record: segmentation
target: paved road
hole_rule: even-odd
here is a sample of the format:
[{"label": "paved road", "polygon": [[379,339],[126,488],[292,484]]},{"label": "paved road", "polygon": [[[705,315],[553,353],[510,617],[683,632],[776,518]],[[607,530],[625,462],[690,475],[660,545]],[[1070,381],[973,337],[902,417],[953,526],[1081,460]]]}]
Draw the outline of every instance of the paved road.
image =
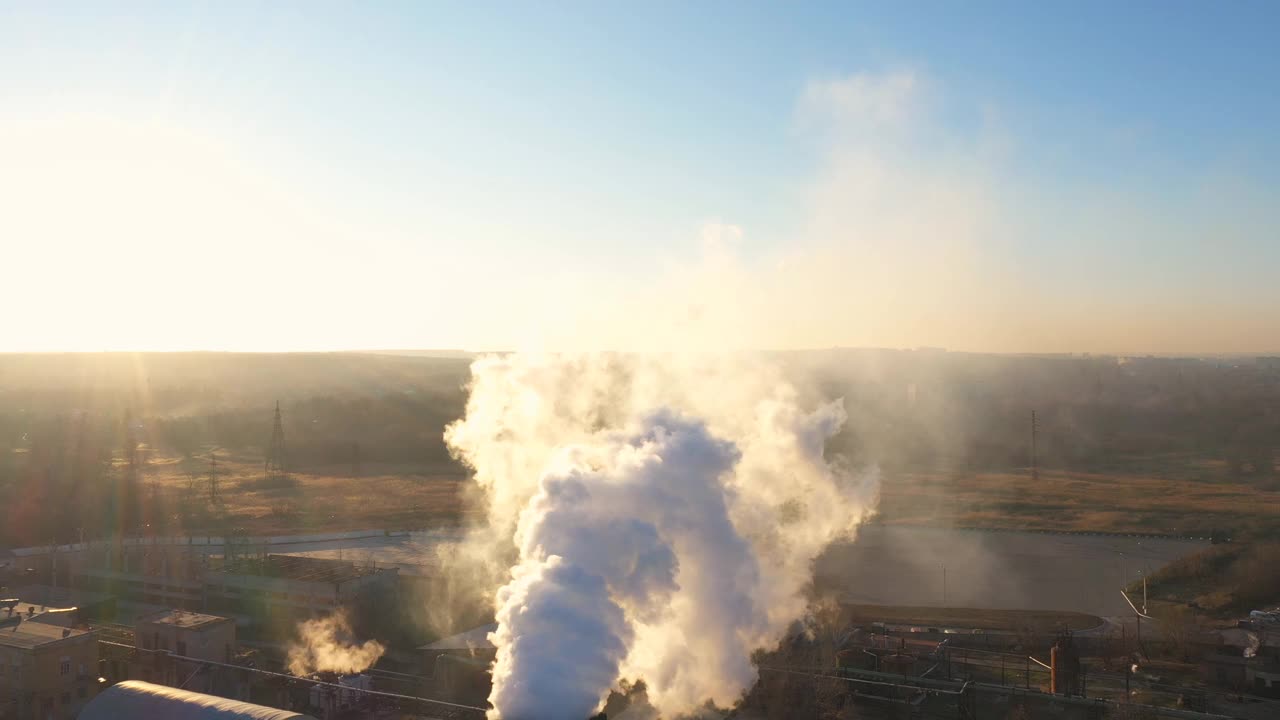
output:
[{"label": "paved road", "polygon": [[[1122,586],[1176,559],[1206,546],[1209,541],[1021,532],[995,532],[895,526],[870,526],[862,529],[854,543],[834,547],[820,558],[814,570],[822,582],[837,589],[848,602],[871,604],[1077,611],[1106,617],[1131,613],[1118,591]],[[946,581],[945,598],[943,585],[944,565]]]}]

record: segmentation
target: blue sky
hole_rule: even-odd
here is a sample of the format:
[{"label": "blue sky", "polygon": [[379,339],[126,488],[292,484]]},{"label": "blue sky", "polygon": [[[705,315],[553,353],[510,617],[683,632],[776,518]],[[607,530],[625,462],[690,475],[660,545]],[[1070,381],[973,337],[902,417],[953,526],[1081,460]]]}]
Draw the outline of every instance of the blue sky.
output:
[{"label": "blue sky", "polygon": [[[186,348],[269,349],[388,346],[622,345],[671,325],[670,315],[737,303],[708,285],[768,287],[787,312],[726,321],[738,330],[711,334],[728,345],[946,345],[978,350],[1240,351],[1280,349],[1280,302],[1264,267],[1280,260],[1274,210],[1280,154],[1275,3],[1095,3],[765,4],[761,3],[525,4],[338,3],[0,3],[0,125],[14,140],[0,148],[22,162],[0,163],[0,187],[75,215],[80,200],[114,208],[99,220],[45,222],[34,210],[0,227],[9,255],[33,269],[1,299],[11,307],[58,275],[50,266],[92,256],[70,297],[21,321],[0,349]],[[889,286],[851,298],[867,234],[902,253],[869,271],[902,272],[911,255],[939,253],[893,235],[920,184],[964,188],[984,219],[964,244],[962,270],[943,263],[926,274],[949,292],[998,285],[1004,291],[958,311],[973,322],[963,334],[941,320],[953,305],[945,292],[909,308]],[[910,77],[909,108],[889,126],[804,108],[814,89],[859,78]],[[874,227],[831,220],[868,185],[847,178],[879,165],[896,167],[894,183],[872,186],[885,214]],[[798,305],[787,299],[814,283],[776,275],[815,259],[850,266],[850,283],[833,280]],[[1017,279],[1034,277],[1055,333],[992,309],[1026,296]],[[29,183],[47,153],[82,145],[102,149],[62,158],[57,168],[94,181]],[[731,229],[732,280],[707,268],[706,237]],[[251,300],[183,300],[192,284],[262,287]],[[137,224],[135,197],[165,197],[175,217]],[[802,333],[778,333],[780,317],[821,314],[839,307],[840,322],[809,322]],[[274,292],[296,322],[283,334],[260,310]],[[156,281],[157,292],[116,290],[120,273]],[[859,305],[902,320],[903,331],[856,317]],[[106,317],[138,314],[135,329],[103,331]],[[1117,308],[1115,326],[1089,331],[1099,308]]]}]

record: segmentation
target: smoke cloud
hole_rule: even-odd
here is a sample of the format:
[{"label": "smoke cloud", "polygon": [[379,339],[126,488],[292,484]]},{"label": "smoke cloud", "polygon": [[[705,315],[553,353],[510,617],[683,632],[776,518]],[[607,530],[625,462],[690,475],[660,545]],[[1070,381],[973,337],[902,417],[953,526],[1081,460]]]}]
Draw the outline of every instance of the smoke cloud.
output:
[{"label": "smoke cloud", "polygon": [[492,717],[522,720],[588,716],[623,682],[644,681],[649,701],[669,717],[706,705],[733,706],[756,679],[751,652],[774,646],[805,608],[812,561],[833,540],[846,537],[874,510],[879,484],[874,471],[855,473],[824,456],[825,443],[846,420],[842,401],[824,402],[785,381],[774,363],[761,356],[594,355],[488,357],[475,362],[467,415],[445,434],[453,451],[473,468],[488,501],[489,524],[471,543],[490,550],[497,620]]},{"label": "smoke cloud", "polygon": [[306,676],[316,672],[332,672],[342,674],[359,673],[376,663],[385,651],[385,646],[372,639],[356,645],[348,618],[344,611],[339,611],[329,616],[308,620],[298,624],[298,640],[291,645],[288,651],[287,664],[290,673],[297,676]]}]

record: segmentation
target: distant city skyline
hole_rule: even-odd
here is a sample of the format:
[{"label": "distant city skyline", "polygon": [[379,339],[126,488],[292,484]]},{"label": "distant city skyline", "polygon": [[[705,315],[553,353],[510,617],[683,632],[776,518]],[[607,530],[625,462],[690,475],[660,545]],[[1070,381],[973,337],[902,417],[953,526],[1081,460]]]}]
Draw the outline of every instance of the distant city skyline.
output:
[{"label": "distant city skyline", "polygon": [[1271,91],[1280,57],[1269,34],[1280,22],[1280,5],[1244,2],[1217,9],[1191,2],[933,5],[817,3],[794,7],[731,3],[560,6],[410,3],[29,4],[0,0],[0,302],[6,311],[0,351],[195,350],[264,351],[390,348],[698,350],[940,346],[959,351],[1209,355],[1280,353],[1280,94]]}]

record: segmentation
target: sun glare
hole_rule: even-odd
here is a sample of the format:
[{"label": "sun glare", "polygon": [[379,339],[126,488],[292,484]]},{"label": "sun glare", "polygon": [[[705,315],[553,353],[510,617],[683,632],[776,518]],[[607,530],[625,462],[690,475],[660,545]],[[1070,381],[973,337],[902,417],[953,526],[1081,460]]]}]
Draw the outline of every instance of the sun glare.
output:
[{"label": "sun glare", "polygon": [[0,195],[8,199],[0,226],[13,267],[24,268],[2,292],[27,350],[165,349],[201,346],[201,337],[226,337],[215,329],[228,318],[242,317],[249,301],[242,284],[256,280],[255,264],[273,262],[273,254],[286,251],[302,233],[304,215],[240,149],[210,135],[168,125],[90,116],[74,116],[7,124],[0,136]]}]

